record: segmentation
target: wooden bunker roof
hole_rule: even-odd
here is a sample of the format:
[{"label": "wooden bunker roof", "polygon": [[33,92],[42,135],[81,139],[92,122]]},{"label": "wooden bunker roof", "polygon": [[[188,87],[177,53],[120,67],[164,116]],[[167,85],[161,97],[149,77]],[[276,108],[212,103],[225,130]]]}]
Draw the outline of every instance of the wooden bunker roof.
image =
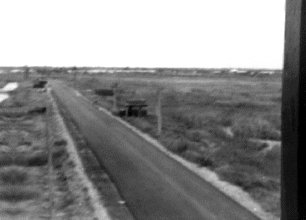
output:
[{"label": "wooden bunker roof", "polygon": [[127,100],[125,106],[128,106],[126,107],[130,106],[145,107],[149,105],[145,102],[147,101],[143,99],[134,99],[132,100]]}]

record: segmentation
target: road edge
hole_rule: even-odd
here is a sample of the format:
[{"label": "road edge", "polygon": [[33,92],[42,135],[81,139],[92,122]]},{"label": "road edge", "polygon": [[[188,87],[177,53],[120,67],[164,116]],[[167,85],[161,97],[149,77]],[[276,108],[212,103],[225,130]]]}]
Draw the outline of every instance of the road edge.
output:
[{"label": "road edge", "polygon": [[59,125],[61,126],[63,130],[63,134],[62,135],[67,142],[67,150],[70,155],[74,158],[74,161],[76,165],[76,170],[78,173],[83,182],[84,186],[86,186],[88,190],[88,193],[91,199],[91,203],[95,211],[95,217],[100,220],[110,220],[112,219],[108,213],[107,209],[102,203],[102,202],[99,197],[99,194],[95,187],[86,174],[85,171],[84,167],[82,163],[79,155],[75,146],[76,146],[74,141],[70,134],[62,117],[59,111],[57,104],[52,95],[50,91],[47,92],[49,96],[58,120]]},{"label": "road edge", "polygon": [[85,100],[90,103],[100,111],[104,112],[106,114],[131,130],[165,154],[178,162],[192,172],[211,184],[226,195],[228,196],[254,214],[259,218],[263,220],[279,220],[279,218],[270,213],[266,212],[261,206],[261,205],[254,200],[248,193],[244,191],[239,187],[222,180],[220,180],[219,176],[214,172],[204,167],[199,167],[195,164],[188,161],[171,152],[164,147],[160,142],[149,135],[143,132],[122,119],[114,115],[108,110],[100,106],[95,105],[88,99],[78,91],[71,87],[77,96],[81,97]]}]

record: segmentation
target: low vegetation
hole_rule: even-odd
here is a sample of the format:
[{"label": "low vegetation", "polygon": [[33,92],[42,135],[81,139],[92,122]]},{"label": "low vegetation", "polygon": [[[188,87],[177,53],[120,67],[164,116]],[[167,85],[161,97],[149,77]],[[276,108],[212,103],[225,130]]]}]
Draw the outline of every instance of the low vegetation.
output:
[{"label": "low vegetation", "polygon": [[[138,128],[156,138],[169,150],[182,157],[197,164],[201,167],[206,167],[216,172],[220,178],[239,186],[252,195],[268,211],[280,217],[280,141],[281,137],[280,128],[281,82],[280,76],[253,77],[249,76],[235,77],[223,75],[218,77],[182,78],[139,76],[134,78],[129,76],[116,77],[108,75],[92,77],[81,76],[76,84],[72,84],[96,104],[111,110],[113,99],[96,95],[93,90],[110,88],[115,83],[119,83],[118,96],[118,104],[121,108],[125,101],[132,98],[144,98],[149,104],[148,117],[138,118],[123,118]],[[162,106],[163,122],[163,131],[161,135],[157,135],[157,121],[155,114],[156,97],[155,93],[159,88],[163,90]],[[270,147],[269,142],[278,143]]]},{"label": "low vegetation", "polygon": [[[119,108],[123,107],[126,100],[133,98],[144,98],[149,105],[147,117],[139,118],[128,117],[124,119],[138,128],[156,138],[170,151],[198,165],[212,170],[218,174],[220,178],[244,189],[268,211],[280,217],[280,181],[281,125],[280,116],[281,94],[281,75],[278,70],[274,75],[269,72],[249,70],[243,73],[238,70],[239,74],[229,70],[181,70],[161,69],[151,72],[146,72],[142,69],[134,73],[132,69],[116,70],[111,73],[103,72],[88,75],[92,69],[81,69],[73,68],[69,69],[35,68],[31,73],[32,77],[43,75],[49,77],[57,77],[66,81],[76,88],[96,105],[112,110],[112,97],[106,97],[98,96],[93,90],[98,89],[109,89],[118,83],[117,98]],[[156,94],[158,90],[162,90],[162,101],[163,131],[161,135],[157,135],[157,120],[155,116]],[[55,168],[60,168],[62,161],[66,154],[60,147],[66,144],[60,140],[53,145],[59,145],[53,156]],[[32,97],[26,92],[6,101],[2,104],[9,108],[13,102],[17,106],[27,105],[24,101]],[[0,159],[0,169],[12,163],[12,159],[3,154]],[[58,179],[63,183],[62,187],[67,188],[65,176],[58,174]],[[63,206],[67,206],[73,198],[68,193]],[[11,74],[7,74],[4,81],[10,81]],[[41,132],[37,132],[36,138],[41,138]],[[7,140],[2,140],[4,146]]]},{"label": "low vegetation", "polygon": [[[45,92],[40,92],[32,88],[30,81],[25,82],[20,82],[19,87],[10,93],[10,98],[3,101],[0,105],[0,219],[44,219],[48,218],[53,219],[80,219],[89,218],[93,219],[95,216],[91,200],[86,188],[83,184],[81,177],[77,173],[75,169],[75,160],[67,153],[67,141],[62,137],[63,133],[56,120],[57,116],[53,109],[49,95]],[[45,111],[47,106],[48,112]]]}]

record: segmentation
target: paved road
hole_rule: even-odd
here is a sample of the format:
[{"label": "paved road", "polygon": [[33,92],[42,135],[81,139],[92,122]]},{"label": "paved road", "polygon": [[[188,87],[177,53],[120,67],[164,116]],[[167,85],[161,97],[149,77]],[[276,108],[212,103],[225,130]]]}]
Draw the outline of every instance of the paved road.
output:
[{"label": "paved road", "polygon": [[149,143],[126,127],[106,114],[98,110],[82,97],[77,95],[74,90],[57,81],[51,83],[56,94],[75,120],[81,131],[88,140],[90,146],[100,162],[106,169],[122,196],[126,201],[128,207],[137,220],[156,220],[160,219],[171,220],[178,220],[182,219],[195,220],[218,220],[222,219],[227,220],[248,220],[259,219],[251,213],[186,168],[157,149]]}]

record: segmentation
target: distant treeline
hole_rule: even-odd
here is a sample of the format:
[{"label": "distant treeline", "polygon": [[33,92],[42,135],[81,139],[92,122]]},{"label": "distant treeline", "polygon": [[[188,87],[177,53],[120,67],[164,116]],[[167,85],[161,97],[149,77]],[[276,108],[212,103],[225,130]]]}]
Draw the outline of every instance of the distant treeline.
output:
[{"label": "distant treeline", "polygon": [[257,69],[235,68],[149,68],[113,67],[78,67],[74,66],[70,67],[65,67],[33,66],[23,66],[21,67],[0,67],[0,72],[4,73],[17,72],[23,72],[27,71],[31,73],[36,73],[44,75],[48,75],[53,73],[62,74],[78,73],[89,74],[110,74],[114,73],[119,74],[124,74],[128,73],[133,74],[145,74],[177,76],[187,76],[218,75],[226,75],[230,74],[235,75],[256,76],[260,75],[278,75],[282,73],[282,70],[278,69]]}]

